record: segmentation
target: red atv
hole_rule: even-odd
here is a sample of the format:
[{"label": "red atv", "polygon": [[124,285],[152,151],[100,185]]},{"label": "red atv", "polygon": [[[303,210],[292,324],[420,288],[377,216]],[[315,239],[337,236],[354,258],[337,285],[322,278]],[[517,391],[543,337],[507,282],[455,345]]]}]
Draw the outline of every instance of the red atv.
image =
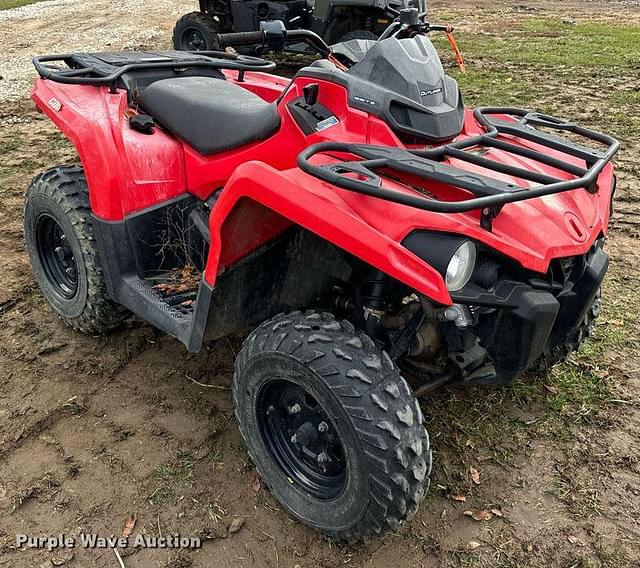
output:
[{"label": "red atv", "polygon": [[[427,33],[447,29],[424,22],[415,9],[407,9],[376,42],[355,40],[330,48],[311,31],[285,31],[281,23],[265,23],[259,32],[220,35],[221,45],[263,44],[272,50],[303,41],[323,56],[288,80],[268,73],[275,65],[263,59],[224,52],[137,52],[52,55],[33,59],[39,73],[32,99],[76,146],[83,166],[59,166],[36,176],[26,195],[25,232],[31,263],[43,293],[59,316],[75,329],[94,334],[116,327],[131,311],[198,352],[204,340],[258,327],[247,337],[234,365],[233,394],[239,426],[252,459],[270,490],[296,518],[336,539],[354,540],[391,529],[412,516],[425,494],[431,468],[431,449],[416,396],[443,384],[506,384],[526,370],[556,362],[575,350],[591,331],[599,309],[599,290],[609,262],[603,247],[615,187],[611,160],[619,146],[613,138],[553,117],[515,108],[465,109],[456,81],[446,75]],[[195,286],[177,276],[195,273]]]}]

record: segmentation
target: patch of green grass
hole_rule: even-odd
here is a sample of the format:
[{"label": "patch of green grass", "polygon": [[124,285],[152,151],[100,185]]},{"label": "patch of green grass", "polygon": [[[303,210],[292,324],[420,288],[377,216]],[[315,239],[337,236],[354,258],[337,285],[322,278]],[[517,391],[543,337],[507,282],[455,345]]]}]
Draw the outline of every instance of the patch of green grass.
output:
[{"label": "patch of green grass", "polygon": [[623,89],[615,92],[611,95],[610,100],[618,104],[627,105],[635,105],[640,104],[640,87],[634,87],[636,88]]},{"label": "patch of green grass", "polygon": [[23,141],[20,137],[15,137],[10,140],[5,140],[7,141],[0,142],[0,154],[5,154],[16,150],[20,147]]},{"label": "patch of green grass", "polygon": [[578,475],[573,467],[570,465],[557,469],[554,479],[554,487],[553,492],[567,507],[570,512],[579,517],[586,518],[601,515],[601,508],[597,486],[597,482],[592,478]]},{"label": "patch of green grass", "polygon": [[437,23],[435,24],[454,22],[458,21],[459,17],[456,13],[444,10],[440,10],[432,17],[430,16],[426,19],[430,19],[431,23]]},{"label": "patch of green grass", "polygon": [[151,502],[155,504],[159,504],[171,502],[175,501],[176,496],[173,490],[167,485],[161,485],[156,487],[152,493],[150,493],[148,497]]},{"label": "patch of green grass", "polygon": [[213,468],[213,469],[217,469],[219,467],[223,465],[223,459],[222,454],[218,448],[212,448],[209,453],[208,456],[209,461]]},{"label": "patch of green grass", "polygon": [[572,422],[588,422],[593,415],[599,411],[602,402],[607,398],[609,392],[606,379],[571,361],[554,369],[549,374],[545,384],[553,394],[547,397],[547,411],[553,415],[560,416]]},{"label": "patch of green grass", "polygon": [[635,109],[640,105],[640,91],[631,80],[622,80],[625,76],[635,77],[640,67],[640,26],[619,25],[609,22],[594,22],[571,24],[555,18],[528,18],[513,24],[506,36],[501,30],[484,33],[460,32],[457,37],[469,71],[465,74],[459,73],[446,38],[434,34],[431,38],[443,59],[448,72],[459,82],[466,104],[471,107],[489,105],[520,106],[563,116],[568,112],[580,112],[580,107],[575,105],[576,95],[590,103],[590,92],[598,93],[598,101],[588,119],[592,126],[611,133],[626,142],[640,137],[640,120]]},{"label": "patch of green grass", "polygon": [[41,0],[0,0],[0,10],[3,10],[22,6],[35,3]]},{"label": "patch of green grass", "polygon": [[555,65],[589,67],[637,67],[640,56],[640,26],[594,22],[570,24],[554,18],[529,18],[515,25],[506,36],[497,36],[490,34],[459,34],[458,41],[463,52],[473,57],[486,57],[502,61],[508,61],[549,66]]},{"label": "patch of green grass", "polygon": [[191,488],[193,484],[193,473],[194,461],[192,456],[186,452],[178,452],[176,460],[160,463],[154,469],[152,476],[155,485],[154,490],[149,494],[149,499],[155,503],[174,501],[178,491]]},{"label": "patch of green grass", "polygon": [[541,91],[534,85],[522,80],[512,73],[473,68],[464,74],[456,69],[451,70],[450,74],[458,81],[466,104],[470,106],[486,106],[490,105],[501,106],[529,106],[541,96]]},{"label": "patch of green grass", "polygon": [[158,464],[154,470],[154,478],[159,481],[169,482],[182,485],[189,488],[193,482],[193,467],[194,463],[193,458],[188,452],[179,452],[176,461]]},{"label": "patch of green grass", "polygon": [[176,467],[170,463],[162,463],[157,465],[154,469],[154,478],[160,481],[170,481],[174,479],[178,476],[178,472]]},{"label": "patch of green grass", "polygon": [[194,460],[192,455],[184,451],[180,451],[177,456],[179,461],[180,468],[184,474],[183,476],[187,481],[191,482],[193,466],[194,466]]}]

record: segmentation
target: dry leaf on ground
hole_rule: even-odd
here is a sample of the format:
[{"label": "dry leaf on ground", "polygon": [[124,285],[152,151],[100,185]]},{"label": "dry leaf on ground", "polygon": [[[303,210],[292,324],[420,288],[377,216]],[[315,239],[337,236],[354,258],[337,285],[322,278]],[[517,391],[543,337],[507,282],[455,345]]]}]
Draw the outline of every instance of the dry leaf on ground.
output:
[{"label": "dry leaf on ground", "polygon": [[466,549],[472,551],[482,546],[481,543],[480,543],[476,541],[470,541],[467,545]]},{"label": "dry leaf on ground", "polygon": [[228,529],[229,534],[232,534],[238,532],[243,526],[245,522],[245,521],[243,517],[234,517],[234,518],[231,522]]},{"label": "dry leaf on ground", "polygon": [[463,514],[470,517],[476,521],[486,521],[490,520],[493,516],[492,512],[487,510],[474,511],[470,510],[466,510]]},{"label": "dry leaf on ground", "polygon": [[449,496],[451,500],[459,502],[466,502],[466,497],[462,495],[456,494],[450,494],[450,496]]},{"label": "dry leaf on ground", "polygon": [[472,480],[475,485],[480,485],[480,472],[473,467],[471,465],[469,469],[469,474]]},{"label": "dry leaf on ground", "polygon": [[255,493],[259,492],[261,488],[261,483],[260,479],[257,474],[256,474],[252,480],[251,485],[252,488]]},{"label": "dry leaf on ground", "polygon": [[137,517],[136,514],[132,514],[125,519],[124,525],[122,531],[122,537],[129,538],[132,533],[134,528],[137,521]]}]

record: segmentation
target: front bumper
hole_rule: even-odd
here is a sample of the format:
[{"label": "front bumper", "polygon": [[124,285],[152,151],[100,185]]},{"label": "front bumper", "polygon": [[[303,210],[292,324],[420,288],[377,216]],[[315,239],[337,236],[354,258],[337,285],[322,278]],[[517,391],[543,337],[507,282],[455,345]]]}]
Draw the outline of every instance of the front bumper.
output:
[{"label": "front bumper", "polygon": [[526,282],[502,279],[489,291],[471,283],[452,297],[454,302],[467,305],[478,315],[475,331],[493,363],[499,382],[507,382],[522,372],[530,368],[545,350],[550,350],[564,342],[576,331],[592,304],[606,273],[609,260],[599,240],[585,256],[558,260],[556,272],[561,274],[562,282],[552,276],[548,279],[531,278]]}]

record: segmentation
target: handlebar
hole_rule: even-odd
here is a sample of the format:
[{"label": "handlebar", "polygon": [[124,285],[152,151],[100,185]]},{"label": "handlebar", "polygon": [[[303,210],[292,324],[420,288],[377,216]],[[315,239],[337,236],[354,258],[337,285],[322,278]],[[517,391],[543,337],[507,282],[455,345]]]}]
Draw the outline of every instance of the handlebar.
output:
[{"label": "handlebar", "polygon": [[281,22],[277,21],[261,22],[261,30],[252,32],[241,32],[218,34],[218,40],[219,44],[222,48],[246,45],[255,45],[266,46],[275,51],[279,51],[283,49],[286,44],[299,43],[304,43],[313,49],[316,53],[322,57],[326,57],[330,54],[331,50],[321,37],[309,30],[286,30]]},{"label": "handlebar", "polygon": [[220,47],[229,47],[245,45],[261,44],[265,42],[266,40],[264,31],[260,30],[261,31],[228,33],[218,34],[218,40]]},{"label": "handlebar", "polygon": [[[282,51],[287,44],[304,43],[320,56],[326,58],[330,55],[331,49],[322,38],[312,31],[303,29],[287,30],[282,21],[275,20],[260,22],[260,31],[225,33],[217,35],[220,48],[250,45],[265,46],[274,51]],[[397,17],[380,37],[379,41],[399,34],[426,33],[433,31],[446,32],[449,36],[453,31],[453,27],[431,24],[425,21],[426,12],[419,13],[417,9],[388,10]]]}]

